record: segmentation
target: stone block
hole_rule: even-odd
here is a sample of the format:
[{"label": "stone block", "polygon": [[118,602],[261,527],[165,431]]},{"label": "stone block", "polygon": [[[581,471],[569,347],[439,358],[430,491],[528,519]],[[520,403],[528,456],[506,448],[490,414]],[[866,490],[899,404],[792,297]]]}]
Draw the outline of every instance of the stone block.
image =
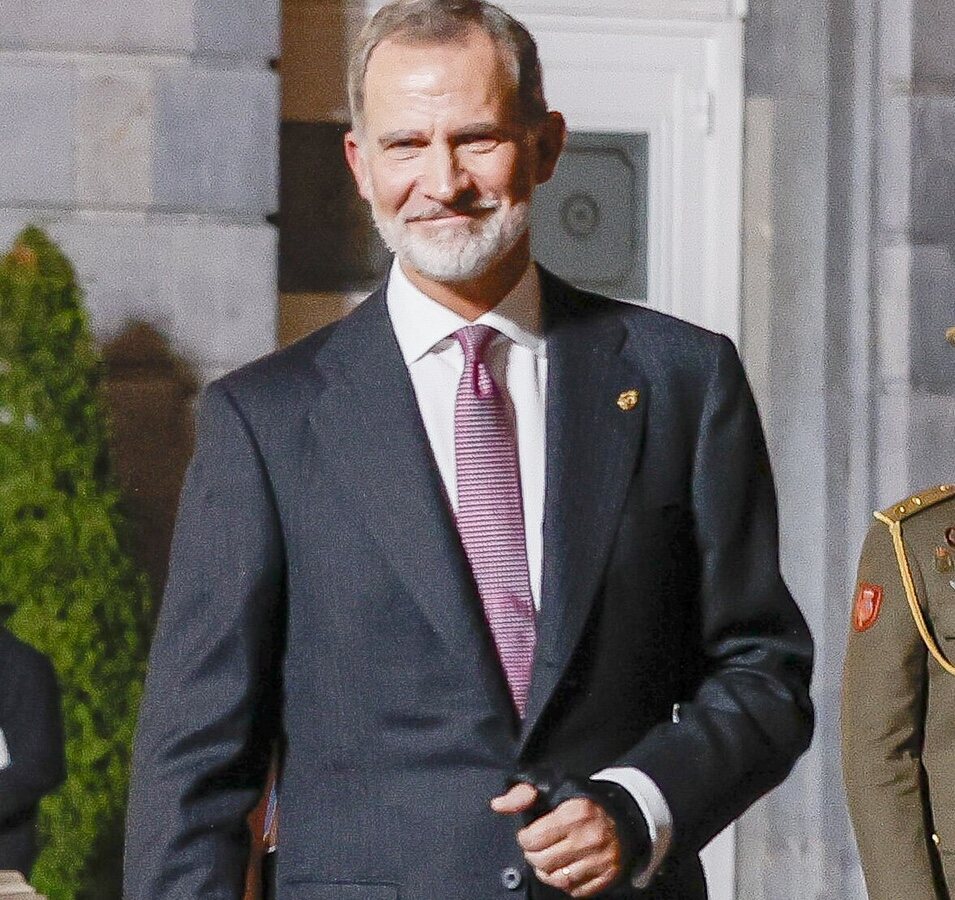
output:
[{"label": "stone block", "polygon": [[77,85],[76,108],[76,142],[77,194],[80,205],[96,207],[146,207],[152,202],[152,172],[153,76],[150,70],[133,68],[119,64],[84,67],[80,72]]},{"label": "stone block", "polygon": [[280,9],[278,0],[194,0],[195,43],[197,50],[226,55],[241,55],[248,58],[270,59],[279,56]]},{"label": "stone block", "polygon": [[912,0],[913,11],[912,46],[913,70],[912,75],[915,82],[950,86],[955,80],[955,18],[950,0]]},{"label": "stone block", "polygon": [[74,73],[71,67],[63,66],[4,64],[0,58],[0,109],[3,115],[0,130],[0,204],[11,206],[52,206],[69,204],[74,196],[73,118],[72,101]]},{"label": "stone block", "polygon": [[164,333],[168,333],[172,317],[163,286],[169,253],[164,245],[163,232],[142,222],[119,223],[102,220],[101,216],[59,212],[35,213],[0,214],[0,247],[6,248],[27,223],[44,228],[59,245],[76,270],[78,281],[84,292],[94,334],[101,340],[110,340],[131,321],[144,321],[155,325]]},{"label": "stone block", "polygon": [[276,345],[277,320],[276,233],[271,226],[196,226],[171,227],[167,236],[167,268],[163,280],[164,301],[171,312],[171,335],[174,344],[185,357],[196,362],[198,369],[205,377],[214,370],[230,369],[273,350]]},{"label": "stone block", "polygon": [[100,222],[97,217],[72,217],[45,224],[51,235],[60,245],[75,266],[80,284],[84,290],[94,332],[100,340],[110,340],[132,321],[149,322],[167,334],[172,319],[171,306],[165,284],[171,262],[162,229],[139,222]]},{"label": "stone block", "polygon": [[65,49],[85,51],[132,51],[146,49],[150,50],[191,52],[195,47],[193,16],[194,0],[131,0],[121,3],[98,0],[57,0],[48,4],[31,0],[4,0],[4,13],[0,20],[0,46],[34,49]]},{"label": "stone block", "polygon": [[828,104],[811,99],[801,101],[793,100],[776,104],[773,123],[774,131],[772,169],[772,202],[774,217],[773,231],[779,240],[814,241],[825,232],[827,220],[828,186],[827,172],[828,160]]},{"label": "stone block", "polygon": [[765,0],[765,2],[751,3],[745,27],[745,92],[747,96],[790,97],[826,97],[830,47],[829,39],[828,3],[823,0],[807,0],[803,3],[792,3],[787,0]]},{"label": "stone block", "polygon": [[157,207],[174,210],[225,211],[267,215],[277,209],[278,135],[279,108],[277,79],[271,71],[226,71],[169,68],[156,71],[153,177],[153,199]]},{"label": "stone block", "polygon": [[[189,364],[204,381],[272,350],[276,343],[277,293],[275,231],[269,224],[245,226],[195,223],[174,219],[115,222],[98,215],[32,216],[58,242],[76,268],[97,339],[110,342],[133,322],[145,322],[170,340],[172,352]],[[0,217],[0,244],[7,246],[28,220],[19,215]]]},{"label": "stone block", "polygon": [[877,421],[873,436],[875,447],[875,464],[873,468],[874,496],[873,508],[884,508],[910,492],[922,486],[909,470],[909,449],[913,441],[913,431],[910,420],[914,411],[908,389],[885,394],[879,398]]},{"label": "stone block", "polygon": [[55,49],[85,51],[205,53],[264,61],[277,55],[280,15],[277,0],[134,0],[105,3],[100,0],[57,0],[48,4],[31,0],[4,0],[3,14],[0,18],[0,47],[15,49]]},{"label": "stone block", "polygon": [[4,254],[10,249],[15,238],[26,225],[30,223],[30,219],[26,214],[18,212],[14,213],[0,210],[0,255]]},{"label": "stone block", "polygon": [[914,243],[955,243],[955,96],[927,95],[912,98],[912,114],[911,155],[912,161],[911,236]]},{"label": "stone block", "polygon": [[[952,449],[955,445],[955,396],[918,392],[912,394],[909,427],[910,442],[908,450],[908,466],[915,489],[953,481]],[[950,349],[951,356],[955,357],[955,350]]]}]

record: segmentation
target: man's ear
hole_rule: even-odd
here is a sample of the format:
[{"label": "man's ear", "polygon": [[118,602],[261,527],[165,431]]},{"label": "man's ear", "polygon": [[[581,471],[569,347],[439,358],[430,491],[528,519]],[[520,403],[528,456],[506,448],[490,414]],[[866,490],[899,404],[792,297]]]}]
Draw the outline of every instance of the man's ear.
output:
[{"label": "man's ear", "polygon": [[555,170],[558,160],[566,142],[567,130],[563,115],[556,111],[552,110],[547,112],[545,119],[540,127],[536,138],[537,144],[537,159],[536,184],[543,184],[551,178]]},{"label": "man's ear", "polygon": [[363,199],[370,200],[370,193],[368,183],[369,176],[358,135],[354,130],[349,130],[344,137],[344,150],[346,160],[355,180],[359,193]]}]

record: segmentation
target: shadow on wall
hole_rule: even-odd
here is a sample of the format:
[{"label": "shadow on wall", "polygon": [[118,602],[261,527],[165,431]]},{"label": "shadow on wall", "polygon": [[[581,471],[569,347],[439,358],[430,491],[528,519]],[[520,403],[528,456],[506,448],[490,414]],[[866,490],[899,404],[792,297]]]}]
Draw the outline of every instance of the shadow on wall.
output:
[{"label": "shadow on wall", "polygon": [[118,336],[101,347],[106,369],[103,390],[111,425],[110,445],[114,468],[131,528],[130,547],[137,561],[147,572],[155,597],[159,597],[166,578],[169,552],[181,485],[192,451],[194,438],[193,407],[199,382],[191,367],[172,351],[166,338],[148,323],[133,322]]}]

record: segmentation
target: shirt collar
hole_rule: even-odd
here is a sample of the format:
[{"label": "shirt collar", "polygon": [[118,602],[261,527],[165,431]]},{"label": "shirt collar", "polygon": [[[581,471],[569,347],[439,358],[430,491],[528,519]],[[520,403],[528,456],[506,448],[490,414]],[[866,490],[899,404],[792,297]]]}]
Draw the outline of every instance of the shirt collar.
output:
[{"label": "shirt collar", "polygon": [[410,366],[459,329],[470,324],[485,324],[494,328],[516,343],[529,349],[539,356],[545,356],[545,344],[541,328],[541,288],[536,266],[531,263],[518,283],[500,302],[495,308],[483,314],[473,323],[426,295],[410,282],[396,258],[391,267],[386,296],[388,310],[399,347],[406,365]]}]

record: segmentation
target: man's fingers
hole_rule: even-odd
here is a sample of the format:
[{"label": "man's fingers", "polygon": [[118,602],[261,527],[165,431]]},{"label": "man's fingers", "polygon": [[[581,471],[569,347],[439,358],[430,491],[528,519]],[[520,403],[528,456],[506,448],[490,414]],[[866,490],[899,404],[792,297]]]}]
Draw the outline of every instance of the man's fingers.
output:
[{"label": "man's fingers", "polygon": [[553,810],[537,819],[529,825],[517,832],[518,843],[525,852],[541,851],[556,844],[565,838],[571,831],[587,824],[594,816],[597,805],[585,798],[573,798],[560,804]]},{"label": "man's fingers", "polygon": [[572,836],[551,847],[539,852],[525,852],[525,859],[537,871],[552,876],[567,868],[572,868],[576,882],[585,881],[609,869],[619,868],[620,858],[612,841],[608,839],[596,847],[584,846]]},{"label": "man's fingers", "polygon": [[541,883],[557,889],[576,897],[587,897],[605,890],[618,878],[620,873],[619,866],[604,857],[587,857],[551,871],[543,868],[535,868],[535,875]]},{"label": "man's fingers", "polygon": [[524,851],[525,859],[535,870],[550,875],[578,861],[581,857],[581,851],[571,840],[565,839],[540,851]]},{"label": "man's fingers", "polygon": [[521,782],[511,787],[505,794],[492,798],[490,805],[495,812],[503,814],[513,814],[522,812],[530,808],[537,799],[537,789],[525,782]]},{"label": "man's fingers", "polygon": [[582,884],[572,887],[568,892],[572,897],[579,898],[584,898],[596,895],[607,889],[615,879],[617,875],[602,874]]},{"label": "man's fingers", "polygon": [[621,871],[620,847],[613,822],[600,806],[587,798],[573,798],[562,803],[553,810],[519,831],[517,837],[526,859],[533,868],[539,881],[575,897],[588,897],[604,891],[619,878]]}]

